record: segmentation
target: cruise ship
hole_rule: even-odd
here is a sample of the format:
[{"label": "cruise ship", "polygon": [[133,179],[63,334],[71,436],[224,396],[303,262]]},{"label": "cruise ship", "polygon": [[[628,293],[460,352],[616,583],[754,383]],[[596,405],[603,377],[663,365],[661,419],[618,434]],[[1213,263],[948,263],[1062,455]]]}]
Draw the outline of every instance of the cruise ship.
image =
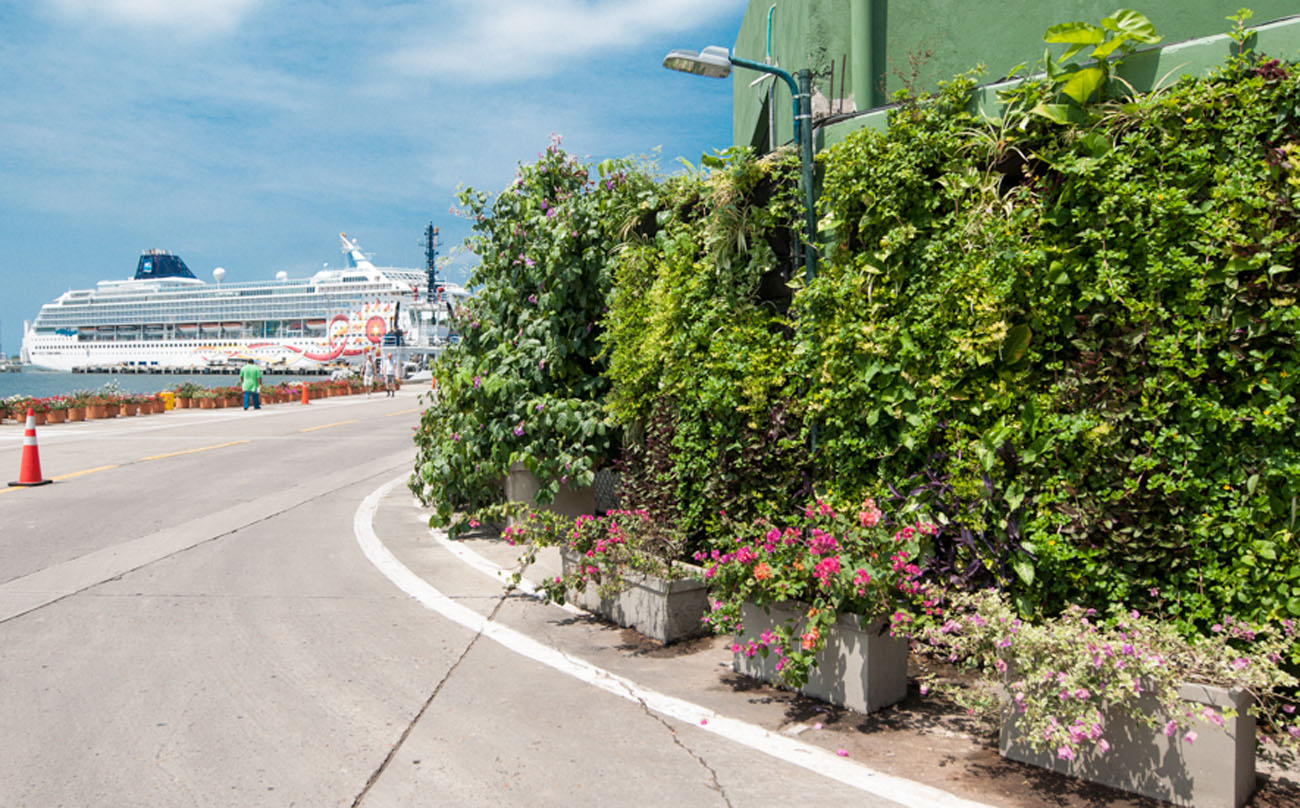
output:
[{"label": "cruise ship", "polygon": [[100,281],[95,289],[69,290],[42,307],[34,322],[25,324],[21,359],[35,368],[64,371],[121,366],[139,366],[160,370],[194,370],[251,361],[288,371],[317,369],[322,365],[356,362],[389,346],[400,346],[403,353],[436,353],[454,337],[450,329],[453,310],[469,295],[460,284],[437,282],[429,295],[429,274],[422,269],[377,267],[346,234],[339,233],[347,268],[322,270],[309,278],[292,279],[280,271],[274,280],[224,283],[225,270],[214,269],[212,284],[196,277],[179,256],[154,249],[141,254],[133,279]]}]

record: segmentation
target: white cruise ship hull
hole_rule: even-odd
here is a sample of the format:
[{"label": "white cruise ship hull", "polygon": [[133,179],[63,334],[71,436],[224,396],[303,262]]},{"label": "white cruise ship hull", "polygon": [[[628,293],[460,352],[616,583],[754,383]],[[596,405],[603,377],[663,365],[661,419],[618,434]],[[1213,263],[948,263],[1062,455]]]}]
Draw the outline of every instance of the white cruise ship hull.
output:
[{"label": "white cruise ship hull", "polygon": [[[417,270],[374,266],[351,240],[339,234],[350,266],[337,270],[321,270],[309,278],[291,279],[282,271],[274,281],[223,282],[225,269],[213,270],[215,285],[198,280],[177,256],[153,249],[141,255],[134,279],[100,282],[95,289],[71,290],[43,306],[34,323],[25,327],[22,348],[24,362],[36,368],[65,371],[127,367],[154,370],[199,370],[254,361],[272,370],[311,371],[325,365],[355,362],[401,346],[401,353],[437,353],[450,337],[451,311],[468,294],[456,284],[438,282],[436,295],[429,295],[427,274]],[[417,284],[427,281],[423,301]]]}]

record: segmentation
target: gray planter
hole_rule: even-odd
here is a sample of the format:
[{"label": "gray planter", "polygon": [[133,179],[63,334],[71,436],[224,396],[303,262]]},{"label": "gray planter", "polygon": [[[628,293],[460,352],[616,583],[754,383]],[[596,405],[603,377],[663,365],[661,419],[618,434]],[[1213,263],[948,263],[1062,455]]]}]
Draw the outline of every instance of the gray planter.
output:
[{"label": "gray planter", "polygon": [[[907,640],[889,636],[887,621],[882,618],[867,620],[855,615],[841,614],[827,633],[826,644],[816,658],[817,666],[810,671],[808,682],[798,691],[803,694],[866,714],[901,701],[907,694],[907,663],[909,648]],[[743,645],[779,624],[798,618],[796,625],[801,625],[807,607],[800,604],[772,604],[767,611],[747,601],[742,606],[743,633],[738,641]],[[736,672],[775,684],[781,681],[776,669],[776,655],[750,657],[741,652],[734,655],[733,668]]]},{"label": "gray planter", "polygon": [[595,497],[591,486],[575,489],[567,485],[561,485],[553,502],[548,505],[536,505],[535,497],[540,488],[540,481],[523,464],[515,463],[511,467],[504,482],[504,491],[506,500],[512,502],[523,502],[535,505],[536,507],[571,517],[596,513]]},{"label": "gray planter", "polygon": [[1246,712],[1250,702],[1248,694],[1205,685],[1183,685],[1179,694],[1199,713],[1204,704],[1219,710],[1235,709],[1239,715],[1220,728],[1207,722],[1192,722],[1198,738],[1191,745],[1184,741],[1180,732],[1170,739],[1160,727],[1144,727],[1121,713],[1105,717],[1105,739],[1112,745],[1105,754],[1082,753],[1073,761],[1061,759],[1053,752],[1036,752],[1026,744],[1012,713],[1001,725],[999,749],[1004,757],[1174,804],[1207,808],[1241,808],[1255,789],[1255,719]]},{"label": "gray planter", "polygon": [[[668,580],[639,573],[627,573],[623,579],[623,588],[612,596],[602,597],[596,585],[588,584],[582,592],[570,593],[569,600],[578,606],[666,644],[709,633],[708,627],[703,624],[702,617],[708,609],[707,589],[702,582],[686,577]],[[582,557],[573,551],[561,549],[562,569],[566,576],[581,563]]]}]

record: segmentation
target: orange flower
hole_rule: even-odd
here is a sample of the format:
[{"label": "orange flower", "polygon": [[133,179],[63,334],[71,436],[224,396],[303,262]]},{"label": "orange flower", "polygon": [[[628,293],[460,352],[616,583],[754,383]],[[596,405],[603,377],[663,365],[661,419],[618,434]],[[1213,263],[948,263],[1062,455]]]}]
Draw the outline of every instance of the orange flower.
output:
[{"label": "orange flower", "polygon": [[811,650],[814,646],[819,638],[819,634],[818,629],[814,627],[802,635],[801,640],[801,646],[803,650]]},{"label": "orange flower", "polygon": [[773,575],[770,566],[765,562],[759,562],[754,569],[754,578],[760,581],[768,579]]}]

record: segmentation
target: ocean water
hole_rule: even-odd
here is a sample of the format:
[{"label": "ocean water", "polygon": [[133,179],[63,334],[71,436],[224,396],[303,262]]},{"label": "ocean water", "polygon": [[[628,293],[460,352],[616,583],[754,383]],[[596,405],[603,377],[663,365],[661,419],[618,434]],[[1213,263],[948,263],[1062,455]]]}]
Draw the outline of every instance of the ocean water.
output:
[{"label": "ocean water", "polygon": [[[19,373],[0,372],[0,400],[17,395],[39,397],[66,394],[83,390],[98,390],[112,381],[124,392],[153,393],[171,389],[184,382],[192,382],[205,387],[231,386],[238,383],[238,373],[188,375],[85,373],[42,371],[26,369]],[[273,385],[301,380],[320,381],[329,377],[319,375],[309,376],[265,374],[262,383]]]}]

